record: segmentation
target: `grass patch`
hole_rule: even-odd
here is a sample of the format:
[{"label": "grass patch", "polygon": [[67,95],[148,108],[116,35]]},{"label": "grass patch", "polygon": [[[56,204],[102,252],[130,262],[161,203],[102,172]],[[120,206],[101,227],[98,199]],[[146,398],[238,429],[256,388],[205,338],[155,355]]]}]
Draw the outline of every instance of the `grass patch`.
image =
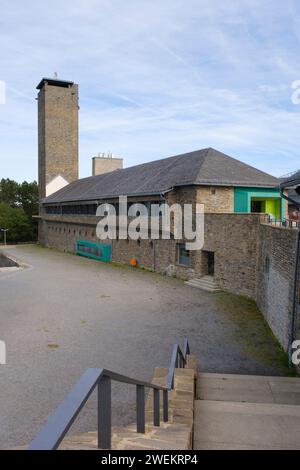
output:
[{"label": "grass patch", "polygon": [[289,376],[298,376],[294,367],[289,367],[287,354],[281,346],[254,301],[246,297],[223,292],[216,295],[216,300],[219,310],[226,316],[228,320],[232,321],[236,327],[232,339],[235,343],[240,345],[244,354],[260,362],[278,369],[282,375]]}]

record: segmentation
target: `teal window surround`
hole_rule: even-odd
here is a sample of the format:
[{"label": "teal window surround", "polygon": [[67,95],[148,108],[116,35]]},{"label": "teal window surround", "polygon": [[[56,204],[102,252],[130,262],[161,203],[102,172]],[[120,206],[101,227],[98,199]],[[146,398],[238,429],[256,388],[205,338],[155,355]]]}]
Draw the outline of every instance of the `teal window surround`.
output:
[{"label": "teal window surround", "polygon": [[264,188],[242,187],[234,187],[234,213],[251,213],[251,198],[261,199],[281,199],[280,210],[280,218],[284,220],[284,212],[285,208],[284,201],[280,196],[279,190],[271,188]]}]

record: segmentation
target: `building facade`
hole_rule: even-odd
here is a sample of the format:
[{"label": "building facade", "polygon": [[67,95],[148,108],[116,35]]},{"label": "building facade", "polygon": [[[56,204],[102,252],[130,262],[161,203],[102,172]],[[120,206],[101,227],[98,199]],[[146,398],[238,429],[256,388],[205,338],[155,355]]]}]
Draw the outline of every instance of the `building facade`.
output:
[{"label": "building facade", "polygon": [[[287,203],[282,202],[277,179],[216,150],[208,148],[123,169],[118,161],[110,172],[95,169],[94,176],[78,180],[78,99],[77,86],[71,82],[57,83],[43,79],[39,87],[39,180],[41,197],[39,227],[39,241],[44,246],[101,260],[130,265],[133,259],[139,267],[185,279],[197,278],[206,275],[213,276],[219,287],[227,291],[254,298],[283,347],[287,349],[292,306],[290,283],[293,275],[292,251],[294,246],[296,231],[291,228],[269,226],[268,221],[281,221],[288,217]],[[96,227],[101,218],[95,215],[100,204],[108,203],[114,206],[118,218],[118,196],[127,196],[127,209],[136,203],[143,203],[149,207],[166,203],[170,205],[177,204],[183,208],[185,204],[192,204],[194,218],[197,204],[204,205],[204,244],[201,250],[187,250],[187,238],[176,239],[172,236],[173,220],[171,220],[171,239],[153,238],[121,239],[118,235],[112,240],[101,241],[97,238]],[[62,187],[49,194],[46,187],[61,176],[66,182]]]}]

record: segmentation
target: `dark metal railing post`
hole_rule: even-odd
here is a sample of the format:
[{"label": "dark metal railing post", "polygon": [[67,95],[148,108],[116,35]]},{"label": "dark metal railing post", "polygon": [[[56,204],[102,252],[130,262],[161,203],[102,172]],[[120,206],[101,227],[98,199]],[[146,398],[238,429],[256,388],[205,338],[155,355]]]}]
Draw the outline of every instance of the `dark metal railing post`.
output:
[{"label": "dark metal railing post", "polygon": [[189,344],[187,338],[184,341],[184,348],[183,353],[185,357],[186,360],[186,355],[189,355],[190,353],[190,349]]},{"label": "dark metal railing post", "polygon": [[137,428],[137,432],[140,433],[145,433],[145,387],[141,385],[137,385],[136,388],[136,410]]},{"label": "dark metal railing post", "polygon": [[168,390],[163,390],[163,420],[164,422],[168,422]]},{"label": "dark metal railing post", "polygon": [[111,449],[111,377],[103,376],[100,380],[98,384],[98,448],[105,449]]},{"label": "dark metal railing post", "polygon": [[154,388],[153,391],[153,420],[154,426],[160,426],[160,393],[159,389]]}]

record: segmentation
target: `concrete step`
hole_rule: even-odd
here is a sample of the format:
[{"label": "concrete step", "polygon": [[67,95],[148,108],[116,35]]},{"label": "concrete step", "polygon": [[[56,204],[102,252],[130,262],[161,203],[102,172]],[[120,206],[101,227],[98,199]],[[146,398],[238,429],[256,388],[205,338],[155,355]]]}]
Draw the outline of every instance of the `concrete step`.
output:
[{"label": "concrete step", "polygon": [[191,279],[187,281],[185,281],[185,284],[190,286],[211,292],[216,292],[220,291],[219,287],[217,285],[214,280],[215,279],[211,276],[202,276],[204,277]]},{"label": "concrete step", "polygon": [[204,280],[202,281],[197,279],[193,279],[189,281],[186,281],[187,284],[192,284],[198,286],[206,286],[214,288],[218,286],[214,283],[209,281]]},{"label": "concrete step", "polygon": [[[160,411],[161,423],[159,427],[153,427],[153,393],[151,389],[147,395],[145,409],[146,427],[146,432],[142,434],[136,432],[136,424],[120,427],[114,427],[112,430],[112,450],[188,450],[192,448],[193,413],[195,393],[195,380],[197,372],[197,362],[196,357],[192,355],[188,355],[186,368],[175,369],[174,380],[174,389],[168,393],[169,415],[169,419],[168,423],[163,423],[162,392],[160,392]],[[68,436],[62,442],[59,449],[68,450],[97,450],[97,432],[89,432],[76,436]],[[168,368],[156,367],[154,373],[152,383],[166,387],[168,372]]]},{"label": "concrete step", "polygon": [[[192,430],[191,426],[183,424],[161,423],[161,427],[155,427],[152,425],[147,424],[145,434],[137,434],[135,426],[131,425],[123,428],[113,428],[112,435],[112,450],[140,450],[144,449],[171,450],[187,450],[191,448]],[[59,450],[97,450],[97,432],[89,432],[74,436],[69,436],[64,439],[60,445]]]},{"label": "concrete step", "polygon": [[204,276],[200,277],[202,278],[198,278],[190,279],[184,283],[193,287],[201,288],[202,289],[211,291],[215,291],[219,290],[219,288],[216,283],[213,276],[207,276],[209,275]]},{"label": "concrete step", "polygon": [[283,404],[296,405],[300,405],[300,378],[259,376],[230,374],[199,373],[197,380],[197,398],[201,400],[225,401],[258,403]]},{"label": "concrete step", "polygon": [[206,275],[202,276],[198,279],[205,280],[206,280],[214,282],[214,276],[210,275]]},{"label": "concrete step", "polygon": [[[192,448],[193,413],[194,397],[194,384],[197,365],[195,356],[189,355],[187,359],[187,368],[181,369],[175,369],[174,380],[174,390],[170,391],[168,395],[169,411],[169,419],[168,423],[163,423],[162,392],[160,393],[161,423],[159,427],[153,427],[153,394],[151,389],[147,395],[145,411],[146,425],[146,430],[145,434],[136,433],[136,424],[120,427],[114,427],[112,431],[112,450],[188,450]],[[97,450],[97,432],[90,432],[75,436],[66,437],[62,442],[59,449],[68,450]],[[159,385],[166,386],[168,369],[160,367],[155,369],[152,383]]]},{"label": "concrete step", "polygon": [[216,285],[214,281],[202,279],[193,279],[189,281],[186,282],[190,282],[198,285],[207,285],[213,287],[217,286]]},{"label": "concrete step", "polygon": [[289,405],[262,403],[243,403],[227,401],[196,400],[195,405],[194,444],[194,450],[210,449],[208,450],[221,449],[227,450],[236,449],[283,449],[300,449],[300,406],[294,405]]}]

